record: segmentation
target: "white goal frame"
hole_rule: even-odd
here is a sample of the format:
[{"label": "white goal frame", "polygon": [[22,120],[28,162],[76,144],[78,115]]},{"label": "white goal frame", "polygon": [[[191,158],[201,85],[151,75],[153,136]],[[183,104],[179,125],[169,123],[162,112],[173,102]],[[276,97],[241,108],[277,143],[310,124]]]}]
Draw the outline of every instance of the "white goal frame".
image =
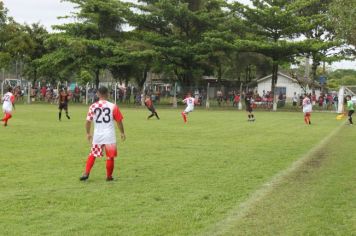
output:
[{"label": "white goal frame", "polygon": [[347,95],[356,96],[356,93],[351,90],[350,88],[356,88],[356,85],[350,85],[346,86],[345,84],[345,86],[341,86],[339,90],[338,97],[338,113],[340,114],[344,112],[344,101],[345,95]]}]

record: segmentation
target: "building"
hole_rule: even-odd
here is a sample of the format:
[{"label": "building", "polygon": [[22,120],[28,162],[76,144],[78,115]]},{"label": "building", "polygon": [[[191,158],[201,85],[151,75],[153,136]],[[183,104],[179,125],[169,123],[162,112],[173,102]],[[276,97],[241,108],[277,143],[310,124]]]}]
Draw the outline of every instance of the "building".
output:
[{"label": "building", "polygon": [[[295,93],[299,95],[306,93],[304,92],[310,93],[315,92],[316,96],[320,96],[320,88],[315,89],[313,90],[309,88],[310,86],[311,81],[306,81],[305,79],[302,81],[297,81],[297,79],[291,77],[280,72],[278,72],[278,77],[276,87],[276,91],[275,95],[279,95],[281,93],[286,96],[287,100],[291,100]],[[257,93],[260,95],[264,94],[263,93],[271,90],[272,76],[273,75],[268,75],[268,76],[261,78],[256,81],[257,83]]]}]

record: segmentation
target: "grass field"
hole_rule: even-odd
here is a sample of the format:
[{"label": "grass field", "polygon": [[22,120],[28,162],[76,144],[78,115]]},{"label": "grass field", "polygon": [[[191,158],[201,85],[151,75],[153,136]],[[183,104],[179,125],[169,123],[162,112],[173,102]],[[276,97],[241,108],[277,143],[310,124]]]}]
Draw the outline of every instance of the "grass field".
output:
[{"label": "grass field", "polygon": [[[84,126],[87,106],[70,106],[71,119],[58,122],[56,105],[19,105],[7,128],[0,128],[0,235],[247,235],[356,235],[355,171],[356,163],[354,141],[356,137],[354,127],[340,126],[342,122],[335,120],[335,114],[325,113],[315,113],[312,117],[313,126],[305,126],[301,112],[290,113],[256,112],[256,123],[247,123],[245,112],[229,111],[212,111],[198,110],[190,115],[188,125],[181,121],[180,110],[166,109],[158,110],[161,120],[145,120],[148,113],[145,109],[122,109],[127,139],[124,143],[119,143],[119,157],[116,162],[113,182],[105,182],[105,161],[100,159],[95,164],[89,180],[84,183],[78,180],[83,171],[90,144],[86,141]],[[323,146],[308,154],[311,149],[316,147],[332,132],[336,133],[323,142]],[[286,171],[297,161],[304,158],[305,162],[290,171]],[[254,201],[255,193],[260,191],[264,193]],[[243,214],[238,214],[244,205]]]}]

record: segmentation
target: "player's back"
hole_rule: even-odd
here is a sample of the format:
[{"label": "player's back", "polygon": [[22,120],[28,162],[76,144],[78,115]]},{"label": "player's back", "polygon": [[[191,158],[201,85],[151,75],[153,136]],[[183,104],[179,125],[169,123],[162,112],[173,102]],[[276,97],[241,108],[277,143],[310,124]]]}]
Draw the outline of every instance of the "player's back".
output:
[{"label": "player's back", "polygon": [[3,108],[6,109],[11,109],[12,107],[12,103],[13,103],[15,99],[14,95],[10,92],[6,92],[8,93],[5,93],[2,99],[3,101]]},{"label": "player's back", "polygon": [[93,143],[98,144],[107,144],[116,143],[115,124],[115,120],[117,121],[122,119],[122,116],[116,104],[114,104],[105,100],[100,100],[94,103],[90,106],[87,118],[88,121],[94,121],[94,132]]},{"label": "player's back", "polygon": [[194,107],[195,99],[191,97],[188,97],[185,99],[184,100],[188,107],[194,108],[192,107]]},{"label": "player's back", "polygon": [[307,97],[303,99],[303,112],[311,112],[312,110],[312,105],[310,99]]}]

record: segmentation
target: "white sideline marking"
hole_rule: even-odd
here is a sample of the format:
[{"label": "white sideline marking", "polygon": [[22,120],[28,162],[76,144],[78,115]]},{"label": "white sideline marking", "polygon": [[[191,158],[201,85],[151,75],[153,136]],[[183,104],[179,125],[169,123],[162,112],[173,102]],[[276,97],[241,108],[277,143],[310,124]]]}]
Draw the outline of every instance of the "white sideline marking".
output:
[{"label": "white sideline marking", "polygon": [[289,175],[293,172],[301,167],[306,162],[313,158],[314,154],[321,148],[328,143],[331,138],[338,133],[345,124],[343,123],[334,130],[326,137],[319,143],[315,146],[306,154],[294,162],[292,163],[290,167],[277,173],[277,174],[273,176],[271,180],[265,183],[258,189],[253,193],[250,196],[247,200],[241,203],[230,211],[225,218],[215,224],[207,230],[200,234],[202,235],[215,236],[225,235],[234,225],[234,223],[246,215],[252,206],[261,200],[268,194],[281,182]]}]

